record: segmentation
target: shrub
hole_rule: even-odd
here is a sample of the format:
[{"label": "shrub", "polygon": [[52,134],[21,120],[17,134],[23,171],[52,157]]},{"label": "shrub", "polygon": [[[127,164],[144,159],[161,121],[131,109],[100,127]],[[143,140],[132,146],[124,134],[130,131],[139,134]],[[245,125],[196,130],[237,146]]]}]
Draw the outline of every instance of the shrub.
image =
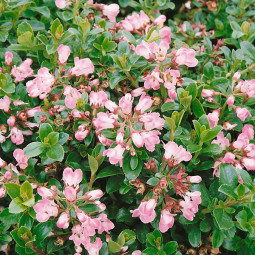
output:
[{"label": "shrub", "polygon": [[0,163],[0,195],[1,201],[0,224],[0,245],[3,252],[11,254],[87,254],[91,255],[124,254],[140,255],[201,254],[255,254],[255,193],[254,182],[255,158],[254,128],[255,82],[254,76],[255,64],[255,26],[253,20],[255,9],[254,0],[204,1],[200,0],[183,3],[164,0],[121,0],[117,3],[95,3],[91,0],[40,0],[0,1],[1,16],[0,47],[0,142],[1,146]]}]

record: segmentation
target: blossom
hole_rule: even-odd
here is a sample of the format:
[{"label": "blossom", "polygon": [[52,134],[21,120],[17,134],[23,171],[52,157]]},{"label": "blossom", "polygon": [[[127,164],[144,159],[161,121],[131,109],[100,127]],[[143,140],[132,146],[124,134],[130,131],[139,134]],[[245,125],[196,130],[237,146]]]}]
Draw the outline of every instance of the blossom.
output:
[{"label": "blossom", "polygon": [[63,9],[68,6],[72,4],[71,3],[69,0],[55,0],[55,3],[58,8]]},{"label": "blossom", "polygon": [[171,41],[171,28],[169,27],[164,27],[160,29],[159,32],[160,37],[161,35],[161,40],[164,41],[169,45]]},{"label": "blossom", "polygon": [[82,180],[83,174],[81,169],[76,169],[74,172],[71,168],[67,167],[69,168],[65,168],[63,172],[63,179],[65,183],[65,185],[71,186],[75,187],[79,185],[79,184]]},{"label": "blossom", "polygon": [[14,126],[11,128],[10,137],[11,135],[11,140],[14,144],[19,145],[23,143],[24,142],[24,138],[22,132],[17,128],[19,127]]},{"label": "blossom", "polygon": [[86,76],[94,72],[94,66],[92,62],[89,58],[79,59],[79,57],[75,57],[74,59],[75,67],[74,67],[69,71],[71,75],[75,76],[79,76],[83,75]]},{"label": "blossom", "polygon": [[0,168],[4,168],[7,164],[1,157],[0,160]]},{"label": "blossom", "polygon": [[59,56],[58,57],[58,63],[61,65],[65,65],[69,56],[70,56],[71,51],[69,46],[67,46],[62,44],[58,47],[57,51]]},{"label": "blossom", "polygon": [[28,92],[30,97],[38,97],[38,95],[40,99],[44,99],[50,92],[52,88],[52,86],[55,82],[55,77],[51,74],[49,73],[49,69],[45,67],[38,69],[38,74],[34,76],[36,77],[36,78],[27,82],[26,84],[27,88],[27,92]]},{"label": "blossom", "polygon": [[100,221],[100,225],[98,227],[98,233],[101,234],[105,231],[105,232],[109,233],[109,229],[110,230],[114,228],[114,224],[108,219],[106,214],[104,213],[102,213],[102,215],[101,213],[97,219]]},{"label": "blossom", "polygon": [[130,93],[127,93],[126,95],[119,100],[119,106],[124,114],[130,114],[132,110],[133,99]]},{"label": "blossom", "polygon": [[141,121],[144,125],[144,129],[148,131],[154,129],[158,129],[162,130],[163,127],[165,123],[165,120],[161,118],[160,119],[160,114],[156,112],[152,112],[154,113],[144,113],[144,114],[139,116],[139,121]]},{"label": "blossom", "polygon": [[13,81],[18,82],[23,81],[25,79],[32,76],[33,75],[33,71],[30,66],[31,66],[32,62],[32,59],[27,59],[21,63],[19,67],[14,66],[11,71],[11,76],[12,74],[15,78],[15,80]]},{"label": "blossom", "polygon": [[50,199],[55,198],[53,197],[57,194],[56,193],[53,189],[49,189],[45,187],[40,186],[40,187],[37,188],[37,192],[42,198],[46,199]]},{"label": "blossom", "polygon": [[118,116],[108,112],[107,113],[103,112],[99,112],[97,115],[97,116],[98,117],[93,119],[93,125],[98,129],[96,130],[100,131],[104,129],[110,129],[114,128],[118,118]]},{"label": "blossom", "polygon": [[133,251],[131,255],[142,255],[142,252],[140,250],[137,250]]},{"label": "blossom", "polygon": [[69,225],[70,217],[69,213],[67,212],[63,212],[60,216],[58,220],[56,226],[57,224],[58,229],[59,228],[67,229]]},{"label": "blossom", "polygon": [[254,130],[253,125],[244,125],[244,127],[242,129],[242,133],[246,135],[247,135],[248,139],[253,140],[254,138]]},{"label": "blossom", "polygon": [[197,191],[193,192],[187,192],[184,197],[184,200],[180,201],[179,203],[182,208],[181,211],[183,212],[183,216],[187,219],[191,221],[194,219],[195,215],[195,214],[198,210],[198,206],[201,202],[201,192]]},{"label": "blossom", "polygon": [[103,152],[103,156],[107,156],[109,159],[110,163],[114,165],[118,163],[120,164],[120,167],[122,167],[122,164],[123,154],[125,150],[125,148],[124,148],[119,144],[114,148],[110,148],[106,150]]},{"label": "blossom", "polygon": [[92,91],[89,96],[90,101],[90,105],[96,107],[94,108],[99,108],[105,105],[105,104],[108,99],[108,98],[107,94],[103,91],[96,92]]},{"label": "blossom", "polygon": [[73,86],[67,85],[69,86],[65,86],[64,91],[64,93],[62,93],[66,96],[65,99],[65,104],[68,108],[73,109],[76,107],[77,101],[80,97],[81,99],[81,95],[77,89],[72,87]]},{"label": "blossom", "polygon": [[212,144],[217,144],[224,150],[227,148],[225,147],[229,147],[230,143],[228,139],[224,137],[224,133],[222,132],[220,132],[217,136],[216,138],[218,139],[214,139],[212,142]]},{"label": "blossom", "polygon": [[174,216],[176,216],[176,214],[171,214],[168,209],[164,209],[161,211],[161,215],[159,225],[159,230],[163,233],[167,232],[170,227],[171,229],[174,223]]},{"label": "blossom", "polygon": [[84,195],[86,200],[88,200],[93,201],[102,197],[103,195],[103,194],[102,190],[98,189],[97,190],[89,191],[84,194],[86,195]]},{"label": "blossom", "polygon": [[146,25],[150,23],[150,19],[149,18],[144,12],[145,11],[140,11],[140,14],[136,13],[132,13],[134,14],[128,16],[123,20],[120,22],[123,29],[132,32],[130,31],[139,30],[145,28]]},{"label": "blossom", "polygon": [[3,198],[6,192],[6,190],[4,186],[3,186],[1,187],[0,188],[0,198]]},{"label": "blossom", "polygon": [[157,204],[157,203],[156,199],[153,198],[147,201],[142,201],[140,205],[137,209],[129,211],[132,213],[132,217],[140,217],[140,219],[143,223],[147,223],[152,222],[155,218],[156,217],[155,208]]},{"label": "blossom", "polygon": [[12,64],[13,59],[13,55],[12,52],[5,52],[5,63],[7,66],[11,66]]},{"label": "blossom", "polygon": [[189,67],[194,67],[198,64],[198,60],[195,58],[196,52],[192,49],[190,49],[186,47],[181,47],[176,53],[176,57],[175,62],[179,65],[185,65]]},{"label": "blossom", "polygon": [[63,192],[67,200],[71,202],[75,201],[77,199],[77,195],[76,190],[72,187],[67,186],[64,191],[65,192]]},{"label": "blossom", "polygon": [[230,95],[232,96],[229,96],[226,102],[228,105],[234,105],[235,99],[234,95]]},{"label": "blossom", "polygon": [[164,15],[159,15],[153,22],[154,24],[158,26],[162,26],[166,20],[166,16]]},{"label": "blossom", "polygon": [[28,166],[28,161],[29,157],[24,155],[24,153],[25,149],[21,150],[23,149],[15,149],[13,153],[14,158],[15,158],[18,163],[17,166],[18,166],[22,169],[26,169]]},{"label": "blossom", "polygon": [[119,11],[120,11],[119,6],[118,4],[112,4],[108,5],[104,5],[103,10],[103,14],[112,22],[116,22],[116,16],[118,15]]},{"label": "blossom", "polygon": [[10,126],[14,126],[15,124],[15,120],[16,122],[15,116],[10,116],[7,121],[7,124]]},{"label": "blossom", "polygon": [[215,91],[214,90],[204,89],[203,89],[201,93],[201,96],[204,97],[213,97],[215,95]]},{"label": "blossom", "polygon": [[83,124],[78,127],[78,131],[75,132],[75,138],[80,141],[81,141],[86,138],[89,134],[90,132],[88,128],[87,130],[87,125],[85,124]]},{"label": "blossom", "polygon": [[89,242],[85,243],[85,247],[89,254],[90,255],[99,255],[99,252],[102,246],[102,242],[100,238],[97,237],[94,242],[94,243]]},{"label": "blossom", "polygon": [[216,126],[217,126],[219,119],[219,117],[220,115],[218,110],[215,110],[211,113],[210,113],[207,115],[210,127],[211,128],[215,127]]},{"label": "blossom", "polygon": [[36,219],[40,222],[44,222],[48,221],[51,216],[54,217],[56,217],[58,214],[58,206],[54,201],[46,199],[41,199],[43,200],[39,200],[37,204],[33,207],[36,213]]},{"label": "blossom", "polygon": [[198,176],[188,176],[187,178],[189,182],[194,183],[199,183],[203,180],[202,179],[201,177],[197,175]]},{"label": "blossom", "polygon": [[163,159],[167,161],[172,165],[175,166],[179,164],[183,161],[190,161],[192,157],[192,155],[187,151],[182,147],[184,146],[178,146],[175,142],[171,142],[171,141],[166,144],[164,144],[164,147],[165,151]]},{"label": "blossom", "polygon": [[153,70],[151,74],[146,76],[147,77],[144,77],[145,82],[144,85],[144,86],[146,89],[153,88],[154,90],[158,90],[160,87],[160,83],[164,82],[163,81],[160,77],[161,72],[157,70]]},{"label": "blossom", "polygon": [[150,48],[150,44],[146,42],[144,40],[136,47],[135,52],[137,55],[142,56],[146,59],[149,60],[151,58],[153,58],[153,54]]},{"label": "blossom", "polygon": [[251,158],[243,157],[241,158],[241,162],[246,169],[251,170],[255,170],[255,158]]},{"label": "blossom", "polygon": [[135,106],[135,111],[140,114],[143,113],[152,106],[153,100],[150,98],[152,97],[146,96],[146,93],[143,93],[139,100],[139,101],[136,107]]},{"label": "blossom", "polygon": [[160,132],[157,130],[151,130],[153,131],[143,132],[141,133],[143,141],[145,146],[148,151],[153,152],[155,149],[155,145],[160,143],[160,140],[158,136],[160,135]]},{"label": "blossom", "polygon": [[236,149],[241,149],[248,145],[249,145],[249,137],[246,135],[248,134],[242,133],[237,137],[237,140],[236,141],[232,143],[232,146]]},{"label": "blossom", "polygon": [[0,100],[0,110],[2,110],[6,112],[8,112],[10,107],[11,99],[6,95],[1,99]]},{"label": "blossom", "polygon": [[167,89],[171,89],[175,88],[176,84],[177,84],[177,80],[180,76],[180,71],[178,70],[167,69],[163,74],[164,78],[164,85]]},{"label": "blossom", "polygon": [[239,107],[236,107],[235,110],[236,113],[238,118],[243,121],[249,116],[251,116],[250,111],[249,113],[248,109]]},{"label": "blossom", "polygon": [[108,100],[105,102],[105,106],[104,104],[105,108],[106,108],[110,111],[114,113],[116,112],[119,107],[118,106],[116,103],[110,100]]}]

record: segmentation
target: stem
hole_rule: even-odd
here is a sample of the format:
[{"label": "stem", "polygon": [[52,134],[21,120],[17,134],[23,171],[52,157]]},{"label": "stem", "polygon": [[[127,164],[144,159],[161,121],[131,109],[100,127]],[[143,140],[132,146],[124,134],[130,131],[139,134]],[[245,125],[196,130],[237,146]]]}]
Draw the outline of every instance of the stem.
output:
[{"label": "stem", "polygon": [[126,75],[129,80],[130,80],[131,84],[134,88],[138,88],[139,86],[136,80],[132,77],[128,71],[123,70],[123,71]]}]

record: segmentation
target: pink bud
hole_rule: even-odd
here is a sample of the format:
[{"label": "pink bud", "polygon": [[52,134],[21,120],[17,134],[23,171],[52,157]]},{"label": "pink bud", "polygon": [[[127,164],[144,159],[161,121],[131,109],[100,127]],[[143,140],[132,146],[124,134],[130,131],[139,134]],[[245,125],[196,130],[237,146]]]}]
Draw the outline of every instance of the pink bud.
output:
[{"label": "pink bud", "polygon": [[70,46],[67,46],[62,44],[58,47],[57,51],[58,51],[59,58],[58,56],[58,63],[61,65],[65,65],[69,56],[71,52],[71,51],[69,47]]},{"label": "pink bud", "polygon": [[229,96],[226,102],[228,105],[233,105],[235,101],[235,97],[232,95],[230,96]]},{"label": "pink bud", "polygon": [[203,179],[199,176],[188,176],[187,178],[190,183],[200,183],[202,180]]},{"label": "pink bud", "polygon": [[7,66],[11,66],[12,64],[13,59],[13,55],[12,52],[6,52],[5,55],[5,63]]},{"label": "pink bud", "polygon": [[15,124],[15,117],[14,116],[10,116],[7,121],[7,124],[10,126],[14,126]]},{"label": "pink bud", "polygon": [[38,186],[37,192],[42,198],[51,199],[55,196],[55,192],[54,191],[44,187],[40,186],[39,188]]},{"label": "pink bud", "polygon": [[236,107],[235,110],[236,113],[238,118],[243,121],[249,116],[251,116],[250,111],[249,113],[248,109],[239,107]]},{"label": "pink bud", "polygon": [[240,72],[236,72],[236,74],[235,72],[232,78],[232,79],[237,81],[238,80],[240,79],[241,75],[241,73]]},{"label": "pink bud", "polygon": [[6,190],[4,186],[0,187],[0,198],[4,197],[4,196],[6,192]]},{"label": "pink bud", "polygon": [[203,97],[213,97],[215,95],[215,91],[214,90],[204,89],[203,88],[201,95]]},{"label": "pink bud", "polygon": [[58,220],[56,226],[57,224],[58,229],[59,228],[67,229],[69,225],[70,217],[69,213],[67,212],[63,212],[60,216]]},{"label": "pink bud", "polygon": [[1,157],[0,160],[0,168],[4,168],[7,164]]},{"label": "pink bud", "polygon": [[85,193],[85,199],[88,200],[92,201],[102,197],[103,195],[103,194],[102,190],[97,189],[97,190],[90,191]]},{"label": "pink bud", "polygon": [[67,200],[71,202],[75,201],[77,197],[76,194],[77,196],[76,192],[77,193],[75,189],[71,187],[69,187],[69,186],[65,188],[64,192],[63,192]]}]

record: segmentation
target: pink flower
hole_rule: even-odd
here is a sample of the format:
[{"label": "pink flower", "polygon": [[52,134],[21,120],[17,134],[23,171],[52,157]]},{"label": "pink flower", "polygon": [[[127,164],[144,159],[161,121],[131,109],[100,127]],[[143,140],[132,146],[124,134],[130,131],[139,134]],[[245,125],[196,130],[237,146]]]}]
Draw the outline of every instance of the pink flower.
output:
[{"label": "pink flower", "polygon": [[169,162],[170,165],[176,166],[182,162],[183,161],[190,161],[192,157],[192,155],[187,151],[182,147],[184,146],[178,146],[175,142],[171,142],[171,141],[166,144],[164,144],[165,153],[163,159]]},{"label": "pink flower", "polygon": [[160,77],[161,72],[158,70],[153,70],[151,74],[146,76],[146,77],[142,78],[145,80],[144,85],[144,86],[146,89],[153,88],[153,90],[158,90],[160,87],[160,83],[164,82],[163,81]]},{"label": "pink flower", "polygon": [[45,187],[40,186],[40,187],[37,188],[37,193],[44,199],[53,199],[55,197],[56,193],[53,189],[49,189]]},{"label": "pink flower", "polygon": [[0,99],[0,110],[2,110],[6,112],[10,111],[9,110],[10,105],[11,101],[11,100],[6,94],[3,99]]},{"label": "pink flower", "polygon": [[55,77],[51,74],[49,73],[49,69],[45,67],[38,69],[38,74],[34,76],[37,77],[33,80],[28,81],[26,84],[27,88],[27,92],[28,92],[30,97],[38,97],[38,95],[40,99],[43,99],[47,97],[47,96],[50,92],[52,88],[52,86],[55,82]]},{"label": "pink flower", "polygon": [[62,44],[58,47],[57,51],[58,51],[59,58],[58,56],[58,63],[61,65],[65,65],[71,52],[70,47]]},{"label": "pink flower", "polygon": [[235,154],[231,153],[232,152],[227,152],[224,157],[222,161],[225,163],[234,163],[235,159]]},{"label": "pink flower", "polygon": [[11,129],[10,136],[11,136],[11,140],[14,144],[19,145],[23,143],[24,142],[24,138],[22,132],[15,126],[14,125]]},{"label": "pink flower", "polygon": [[255,170],[255,158],[252,158],[242,157],[241,162],[244,166],[246,169],[251,170]]},{"label": "pink flower", "polygon": [[160,29],[159,32],[160,35],[162,39],[162,41],[164,41],[168,44],[170,44],[171,40],[171,28],[169,27],[164,27]]},{"label": "pink flower", "polygon": [[142,201],[138,209],[133,210],[129,211],[132,213],[132,217],[140,217],[140,219],[143,223],[147,223],[152,222],[155,218],[156,217],[155,208],[157,204],[157,200],[153,198],[149,199],[151,200],[146,201]]},{"label": "pink flower", "polygon": [[124,114],[130,114],[132,110],[133,99],[130,93],[127,93],[126,95],[119,100],[119,106]]},{"label": "pink flower", "polygon": [[22,168],[23,170],[27,168],[28,166],[28,161],[29,157],[24,155],[24,153],[25,149],[21,150],[23,149],[15,149],[13,153],[14,158],[15,158],[18,163],[17,166],[19,166],[21,170]]},{"label": "pink flower", "polygon": [[120,167],[122,167],[122,164],[123,154],[125,150],[125,148],[124,148],[119,144],[114,148],[110,148],[106,150],[103,152],[103,156],[107,156],[109,159],[110,163],[114,165],[118,163],[120,164]]},{"label": "pink flower", "polygon": [[237,124],[232,124],[229,122],[224,122],[223,125],[223,129],[226,130],[230,130],[237,126]]},{"label": "pink flower", "polygon": [[232,146],[236,149],[241,149],[248,145],[249,145],[249,139],[247,135],[248,134],[242,133],[238,136],[238,137],[236,141],[232,143]]},{"label": "pink flower", "polygon": [[164,77],[164,86],[168,89],[173,89],[174,87],[174,90],[177,83],[177,78],[181,77],[180,76],[180,74],[179,70],[176,70],[168,69],[163,73]]},{"label": "pink flower", "polygon": [[105,106],[104,104],[105,108],[106,108],[110,111],[114,113],[118,110],[119,107],[118,106],[116,103],[110,100],[108,100],[105,102]]},{"label": "pink flower", "polygon": [[41,106],[36,106],[38,107],[31,108],[27,110],[27,113],[28,117],[34,117],[35,113],[38,112],[43,112],[43,110],[39,107]]},{"label": "pink flower", "polygon": [[113,129],[115,126],[117,122],[118,116],[108,112],[107,113],[103,112],[99,112],[97,115],[97,116],[98,117],[93,119],[93,124],[99,132],[100,131],[104,129]]},{"label": "pink flower", "polygon": [[75,201],[77,198],[77,194],[76,190],[72,187],[67,186],[64,191],[65,192],[63,192],[67,200],[71,202]]},{"label": "pink flower", "polygon": [[98,237],[97,236],[94,243],[89,242],[88,241],[85,245],[86,250],[88,251],[89,255],[99,255],[99,252],[102,247],[102,242],[100,238]]},{"label": "pink flower", "polygon": [[150,47],[149,43],[148,43],[143,40],[141,43],[142,44],[140,44],[136,47],[135,52],[137,55],[142,56],[146,59],[148,60],[152,58],[153,58],[153,54],[150,48]]},{"label": "pink flower", "polygon": [[90,241],[90,240],[89,236],[84,234],[84,228],[80,225],[77,224],[73,226],[72,230],[72,234],[69,238],[69,240],[73,240],[74,244],[77,246],[82,245],[80,244],[84,244]]},{"label": "pink flower", "polygon": [[255,158],[255,144],[249,144],[243,148],[243,152],[244,151],[246,156],[250,158]]},{"label": "pink flower", "polygon": [[32,76],[33,75],[33,71],[30,66],[31,66],[32,62],[32,59],[25,59],[27,60],[23,61],[19,67],[14,66],[11,71],[11,76],[12,74],[15,78],[15,82],[19,82],[22,81],[27,78]]},{"label": "pink flower", "polygon": [[144,12],[145,11],[140,11],[140,14],[136,13],[132,13],[134,14],[128,16],[123,20],[121,22],[121,26],[124,30],[131,31],[136,30],[143,29],[150,23],[150,19],[149,18]]},{"label": "pink flower", "polygon": [[254,130],[253,125],[244,125],[244,127],[242,129],[242,133],[246,134],[249,139],[252,140],[254,139]]},{"label": "pink flower", "polygon": [[142,255],[142,252],[140,250],[137,250],[133,251],[131,255]]},{"label": "pink flower", "polygon": [[40,222],[44,222],[48,221],[51,216],[54,217],[55,217],[58,215],[58,211],[59,207],[58,206],[53,200],[43,199],[41,200],[39,200],[37,204],[33,207],[36,213],[36,219]]},{"label": "pink flower", "polygon": [[138,132],[133,132],[131,136],[132,140],[136,147],[140,148],[144,146],[144,142],[142,137],[140,133]]},{"label": "pink flower", "polygon": [[0,198],[3,198],[6,192],[6,190],[4,186],[3,186],[1,187],[0,188]]},{"label": "pink flower", "polygon": [[160,136],[160,132],[156,130],[151,130],[153,131],[146,132],[142,132],[141,135],[145,146],[148,151],[153,152],[155,149],[155,145],[160,143],[160,140],[158,136],[159,134]]},{"label": "pink flower", "polygon": [[75,76],[79,76],[83,75],[86,76],[94,72],[94,66],[90,59],[88,58],[83,59],[79,59],[79,57],[75,57],[74,59],[75,67],[74,67],[69,71],[71,75]]},{"label": "pink flower", "polygon": [[144,113],[144,114],[139,116],[139,121],[141,121],[144,125],[144,129],[148,131],[152,130],[153,129],[158,129],[162,130],[163,127],[165,123],[165,120],[162,118],[160,118],[160,114],[156,112],[152,112],[154,113]]},{"label": "pink flower", "polygon": [[196,52],[192,49],[190,49],[186,47],[181,47],[176,53],[176,57],[175,62],[179,65],[185,65],[189,67],[194,67],[198,64],[198,60],[195,58]]},{"label": "pink flower", "polygon": [[77,101],[80,97],[81,99],[81,95],[77,89],[72,87],[73,86],[67,85],[69,86],[65,86],[64,91],[64,93],[62,93],[66,96],[65,99],[65,104],[68,108],[73,109],[76,107]]},{"label": "pink flower", "polygon": [[101,234],[104,232],[105,232],[109,233],[109,229],[110,230],[114,228],[114,224],[108,219],[106,214],[104,213],[102,213],[102,215],[101,213],[97,219],[100,221],[101,224],[98,227],[98,233]]},{"label": "pink flower", "polygon": [[199,183],[203,180],[202,179],[201,177],[197,175],[198,176],[188,176],[187,178],[190,183]]},{"label": "pink flower", "polygon": [[0,160],[0,168],[4,168],[7,164],[1,157]]},{"label": "pink flower", "polygon": [[244,93],[250,98],[254,98],[255,96],[255,79],[251,79],[253,80],[241,81],[239,82],[235,89],[239,89],[242,93]]},{"label": "pink flower", "polygon": [[112,22],[116,22],[116,16],[118,15],[119,11],[120,11],[119,6],[118,4],[112,4],[108,5],[104,5],[103,10],[103,14]]},{"label": "pink flower", "polygon": [[143,93],[139,100],[138,104],[137,105],[134,110],[138,113],[141,114],[143,113],[152,106],[153,100],[150,98],[152,97],[146,96],[146,93]]},{"label": "pink flower", "polygon": [[187,192],[185,196],[184,197],[184,202],[183,200],[179,202],[180,206],[182,207],[181,211],[183,212],[183,216],[187,219],[191,221],[194,219],[195,215],[195,214],[198,210],[198,206],[201,202],[201,192],[197,191],[193,192]]},{"label": "pink flower", "polygon": [[63,9],[68,6],[72,4],[71,3],[69,0],[55,0],[55,3],[58,8]]},{"label": "pink flower", "polygon": [[16,122],[15,116],[10,116],[7,121],[7,124],[10,126],[14,126],[15,124],[15,120]]},{"label": "pink flower", "polygon": [[105,105],[105,104],[108,99],[108,98],[107,94],[103,91],[96,92],[92,91],[91,92],[89,96],[90,101],[90,105],[96,107],[94,108],[99,108]]},{"label": "pink flower", "polygon": [[75,138],[80,141],[84,140],[89,134],[90,132],[88,128],[87,130],[87,125],[85,124],[83,124],[78,127],[78,131],[75,132]]},{"label": "pink flower", "polygon": [[103,195],[103,194],[102,190],[98,189],[97,190],[89,191],[84,194],[86,195],[84,195],[86,200],[93,201],[102,197]]},{"label": "pink flower", "polygon": [[131,91],[131,95],[134,97],[137,97],[141,95],[145,92],[143,87],[140,87]]},{"label": "pink flower", "polygon": [[174,223],[174,216],[178,215],[176,214],[171,214],[168,209],[164,209],[161,211],[161,215],[159,225],[159,230],[163,233],[167,232],[170,227],[171,229]]},{"label": "pink flower", "polygon": [[217,126],[219,119],[219,117],[220,115],[218,110],[215,110],[211,113],[210,113],[207,115],[210,126],[210,128],[212,128],[216,126]]},{"label": "pink flower", "polygon": [[67,212],[63,212],[60,216],[58,220],[56,226],[57,224],[58,229],[59,228],[67,229],[69,225],[70,217],[69,213]]},{"label": "pink flower", "polygon": [[201,96],[204,97],[213,97],[215,95],[215,91],[214,90],[204,89],[203,89],[201,93]]},{"label": "pink flower", "polygon": [[212,142],[212,144],[218,144],[223,150],[227,149],[225,148],[230,146],[229,140],[223,136],[225,135],[223,134],[225,133],[221,132],[217,135],[217,139],[214,139]]},{"label": "pink flower", "polygon": [[5,55],[5,63],[7,66],[11,66],[12,64],[13,59],[13,55],[12,52],[6,52]]},{"label": "pink flower", "polygon": [[232,78],[232,79],[237,81],[238,80],[240,79],[241,75],[241,73],[239,72],[235,72]]},{"label": "pink flower", "polygon": [[75,187],[79,185],[79,184],[82,180],[83,176],[82,170],[80,169],[76,169],[74,172],[71,168],[67,167],[69,168],[65,168],[63,172],[63,181],[65,182],[65,186],[66,185]]},{"label": "pink flower", "polygon": [[249,113],[248,109],[239,107],[236,107],[235,110],[236,113],[238,118],[243,121],[249,116],[251,116],[250,111]]},{"label": "pink flower", "polygon": [[155,25],[159,26],[163,26],[163,25],[166,20],[166,16],[165,15],[161,15],[157,17],[153,22]]},{"label": "pink flower", "polygon": [[229,96],[226,102],[228,105],[234,105],[235,99],[236,98],[232,95],[230,96]]}]

